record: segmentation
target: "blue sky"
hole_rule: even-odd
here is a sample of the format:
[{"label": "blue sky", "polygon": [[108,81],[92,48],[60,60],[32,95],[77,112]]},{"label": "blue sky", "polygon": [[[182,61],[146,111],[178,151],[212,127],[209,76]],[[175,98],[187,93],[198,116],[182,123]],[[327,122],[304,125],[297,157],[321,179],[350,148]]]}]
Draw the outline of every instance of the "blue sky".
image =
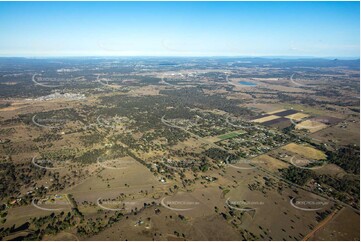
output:
[{"label": "blue sky", "polygon": [[306,56],[329,57],[359,57],[360,47],[360,2],[49,2],[0,2],[0,56],[167,56]]}]

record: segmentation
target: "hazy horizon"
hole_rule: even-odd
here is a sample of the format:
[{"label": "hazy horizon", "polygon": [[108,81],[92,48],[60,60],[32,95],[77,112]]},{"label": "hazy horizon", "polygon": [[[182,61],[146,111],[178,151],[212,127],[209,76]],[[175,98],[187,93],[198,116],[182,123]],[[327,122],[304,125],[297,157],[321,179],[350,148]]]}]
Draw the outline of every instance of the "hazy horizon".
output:
[{"label": "hazy horizon", "polygon": [[53,55],[45,56],[47,55],[38,55],[40,56],[32,55],[27,56],[25,55],[7,55],[9,56],[4,55],[0,55],[0,58],[16,58],[39,59],[63,58],[123,58],[217,58],[215,59],[224,58],[245,59],[250,58],[250,59],[254,58],[275,59],[331,59],[354,60],[359,60],[361,56],[295,56],[279,56],[275,55],[265,56],[259,55],[261,56],[241,56],[231,55],[227,56],[217,55],[211,56],[213,55],[195,56],[197,55],[191,56],[161,55],[155,56],[157,55],[123,55],[125,56],[117,55],[114,56],[110,55],[68,55],[60,56],[62,55],[57,56]]},{"label": "hazy horizon", "polygon": [[345,58],[359,58],[360,47],[359,30],[360,7],[359,2],[35,2],[0,2],[0,31],[4,34],[0,40],[0,56],[7,57],[63,57],[104,56],[215,57],[280,57]]}]

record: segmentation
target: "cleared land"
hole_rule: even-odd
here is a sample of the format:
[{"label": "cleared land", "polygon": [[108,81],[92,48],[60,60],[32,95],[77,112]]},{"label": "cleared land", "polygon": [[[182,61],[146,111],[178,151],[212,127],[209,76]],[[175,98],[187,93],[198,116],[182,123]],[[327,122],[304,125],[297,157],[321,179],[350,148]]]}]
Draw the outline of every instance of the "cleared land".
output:
[{"label": "cleared land", "polygon": [[231,132],[223,135],[218,136],[219,140],[232,139],[230,138],[238,137],[238,136],[243,134],[246,132],[244,131],[239,131],[235,132]]},{"label": "cleared land", "polygon": [[264,117],[253,120],[252,120],[253,122],[262,123],[276,119],[280,118],[279,116],[271,115]]},{"label": "cleared land", "polygon": [[334,218],[323,227],[312,236],[309,240],[316,241],[318,240],[323,241],[328,241],[326,240],[333,241],[352,240],[357,241],[359,240],[360,232],[360,225],[359,214],[357,214],[349,208],[344,208],[338,212]]},{"label": "cleared land", "polygon": [[306,120],[299,123],[294,127],[297,129],[305,129],[312,133],[316,132],[323,129],[327,127],[327,125],[323,123],[317,121],[311,120]]},{"label": "cleared land", "polygon": [[277,172],[279,168],[280,169],[281,169],[289,167],[289,164],[267,155],[261,155],[253,159],[256,164],[268,170],[273,172]]},{"label": "cleared land", "polygon": [[321,160],[326,158],[326,156],[323,152],[312,147],[307,146],[294,143],[290,143],[280,148],[305,157],[310,159]]},{"label": "cleared land", "polygon": [[[301,240],[309,234],[324,239],[338,238],[359,240],[359,231],[352,226],[359,223],[359,214],[340,210],[340,214],[324,225],[320,222],[337,208],[348,207],[359,210],[359,156],[359,93],[359,61],[323,60],[272,61],[266,64],[256,58],[251,60],[181,59],[104,59],[58,60],[30,60],[17,58],[0,63],[6,70],[0,74],[0,138],[1,166],[0,177],[4,184],[0,186],[0,221],[4,229],[0,229],[0,236],[4,239],[81,240],[263,240]],[[34,85],[30,78],[41,69],[45,84],[65,84],[55,90]],[[233,83],[243,80],[258,83],[256,87],[244,88],[227,83],[228,76]],[[65,98],[48,99],[57,91],[61,97],[77,93],[85,98],[76,101]],[[48,124],[64,119],[65,123],[53,128],[38,126],[32,120],[35,114],[39,123]],[[290,80],[290,72],[297,72],[296,76],[305,86],[296,86]],[[322,166],[302,167],[311,164],[315,160],[322,160]],[[78,66],[76,71],[64,72],[56,70],[69,69],[69,65]],[[31,163],[33,156],[46,168]],[[294,129],[291,121],[302,122]],[[26,69],[20,79],[15,75]],[[35,197],[39,207],[31,205]],[[289,163],[294,156],[298,163]]]},{"label": "cleared land", "polygon": [[285,116],[285,117],[293,120],[298,121],[302,119],[310,116],[310,115],[303,113],[297,113],[293,114]]}]

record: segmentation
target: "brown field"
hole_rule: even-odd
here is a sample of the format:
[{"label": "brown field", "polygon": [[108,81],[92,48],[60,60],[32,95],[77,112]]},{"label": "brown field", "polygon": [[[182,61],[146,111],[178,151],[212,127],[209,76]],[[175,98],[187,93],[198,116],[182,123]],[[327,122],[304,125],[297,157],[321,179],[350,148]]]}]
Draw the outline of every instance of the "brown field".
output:
[{"label": "brown field", "polygon": [[293,109],[313,115],[317,116],[321,116],[322,115],[336,117],[343,118],[345,115],[340,112],[338,112],[322,109],[316,107],[312,107],[307,105],[299,104],[289,104],[285,103],[284,106],[284,108],[289,109]]},{"label": "brown field", "polygon": [[292,119],[296,121],[298,121],[304,118],[309,117],[309,115],[304,113],[294,113],[296,114],[292,114],[284,117],[291,119]]},{"label": "brown field", "polygon": [[[255,208],[255,212],[246,214],[242,220],[242,228],[257,235],[258,240],[301,240],[305,235],[311,231],[311,228],[318,224],[315,220],[316,212],[307,212],[295,208],[290,205],[290,197],[298,197],[303,199],[301,200],[319,200],[318,196],[300,191],[297,195],[289,188],[284,189],[281,193],[272,188],[267,189],[263,192],[259,191],[251,191],[245,188],[241,189],[238,188],[233,190],[227,195],[234,201],[244,201],[253,204],[246,207]],[[327,203],[323,210],[329,209],[332,203]],[[259,181],[263,184],[262,180],[257,180]],[[265,217],[264,214],[268,214]]]},{"label": "brown field", "polygon": [[113,169],[105,168],[98,174],[90,177],[81,183],[67,190],[66,192],[73,195],[77,202],[87,201],[96,202],[99,197],[104,198],[113,198],[117,196],[121,193],[134,194],[138,194],[142,190],[151,193],[156,191],[156,186],[164,187],[165,185],[160,183],[147,168],[137,162],[126,163],[126,168],[122,167]]},{"label": "brown field", "polygon": [[[183,233],[186,239],[199,240],[240,240],[241,238],[232,228],[231,226],[218,216],[207,216],[200,219],[192,219],[186,215],[186,220],[182,221],[178,216],[177,212],[168,209],[161,206],[157,206],[161,213],[159,215],[155,215],[154,208],[149,208],[139,214],[130,216],[126,219],[105,230],[96,235],[86,239],[89,240],[170,240],[183,240]],[[174,234],[174,230],[180,233],[180,237]],[[138,220],[144,222],[143,224],[137,224]],[[146,219],[150,217],[150,222]],[[218,229],[213,229],[215,225]]]},{"label": "brown field", "polygon": [[312,134],[311,137],[321,140],[326,143],[334,143],[339,145],[342,144],[347,145],[351,145],[355,144],[360,145],[360,125],[359,121],[354,122],[356,123],[350,122],[348,123],[346,128],[344,128],[340,127],[340,125],[329,127]]},{"label": "brown field", "polygon": [[[27,221],[32,217],[39,217],[49,215],[55,211],[48,211],[42,210],[37,208],[32,205],[28,205],[26,206],[16,207],[9,209],[8,218],[4,226],[9,227],[7,226],[12,226],[14,223],[17,227],[21,225]],[[71,210],[70,206],[55,206],[52,208],[61,208],[61,211],[65,211],[67,212]],[[47,206],[47,208],[51,208],[51,206]]]},{"label": "brown field", "polygon": [[311,147],[306,146],[297,144],[295,143],[290,143],[280,148],[305,157],[310,159],[321,160],[326,158],[326,156],[323,152]]},{"label": "brown field", "polygon": [[256,164],[268,170],[273,172],[277,172],[278,170],[279,169],[286,168],[290,165],[284,162],[267,155],[261,155],[257,157],[252,160],[254,160],[258,163]]},{"label": "brown field", "polygon": [[266,87],[267,88],[272,90],[279,91],[295,93],[313,93],[313,91],[302,89],[304,88],[293,87],[289,87],[282,85],[278,85],[274,84],[270,85],[268,84],[264,84]]},{"label": "brown field", "polygon": [[282,112],[287,110],[285,109],[276,109],[278,110],[274,110],[266,113],[271,114]]},{"label": "brown field", "polygon": [[335,241],[349,240],[358,241],[360,240],[360,215],[348,208],[344,208],[336,214],[334,218],[318,231],[316,232],[314,236],[309,239],[311,240]]},{"label": "brown field", "polygon": [[329,175],[334,176],[339,178],[347,174],[343,169],[338,166],[334,164],[327,164],[319,168],[315,169],[314,168],[315,173],[325,175]]},{"label": "brown field", "polygon": [[55,235],[48,235],[44,236],[43,240],[46,241],[79,241],[80,239],[73,233],[63,231]]},{"label": "brown field", "polygon": [[316,132],[323,129],[327,127],[327,125],[323,123],[316,121],[310,120],[306,120],[299,123],[294,127],[297,129],[305,129],[312,133]]},{"label": "brown field", "polygon": [[251,121],[254,122],[261,123],[276,119],[280,118],[279,116],[271,115],[264,117],[253,120]]},{"label": "brown field", "polygon": [[[290,204],[289,196],[297,196],[306,199],[319,199],[315,196],[301,191],[297,194],[285,186],[281,194],[274,189],[265,187],[264,193],[258,190],[252,191],[247,186],[257,181],[260,182],[261,186],[265,186],[263,179],[264,174],[254,169],[248,170],[240,170],[230,167],[225,170],[224,175],[220,176],[218,182],[205,186],[197,184],[191,192],[177,192],[173,195],[166,196],[166,201],[170,202],[172,208],[192,208],[187,211],[175,211],[162,206],[158,206],[161,212],[156,216],[153,208],[148,208],[136,215],[131,215],[95,236],[88,238],[88,240],[148,240],[182,240],[184,233],[185,239],[200,240],[242,240],[237,228],[247,231],[245,235],[249,240],[251,231],[258,239],[265,240],[271,239],[276,240],[289,239],[287,240],[301,239],[317,224],[315,220],[316,212],[305,212],[294,208]],[[232,225],[232,221],[237,219],[230,218],[226,220],[218,213],[229,210],[226,200],[233,202],[242,201],[247,203],[246,208],[255,208],[255,211],[246,212],[241,216],[241,220],[237,220],[236,225]],[[223,192],[218,187],[219,183],[227,187],[227,192]],[[185,216],[185,220],[180,220],[179,214]],[[174,231],[178,232],[180,237],[175,236]],[[324,209],[329,208],[330,203]],[[219,212],[215,212],[216,206]],[[139,225],[137,221],[143,221]],[[235,214],[239,212],[234,209]],[[186,201],[189,205],[184,205]]]}]

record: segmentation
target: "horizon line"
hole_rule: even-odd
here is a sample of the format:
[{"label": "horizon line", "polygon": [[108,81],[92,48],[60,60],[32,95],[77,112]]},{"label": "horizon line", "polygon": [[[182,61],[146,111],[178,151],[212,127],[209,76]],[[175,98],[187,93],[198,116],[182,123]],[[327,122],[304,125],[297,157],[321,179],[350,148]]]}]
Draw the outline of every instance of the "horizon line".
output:
[{"label": "horizon line", "polygon": [[50,56],[44,55],[0,55],[0,58],[19,58],[34,59],[39,58],[44,59],[49,58],[270,58],[293,59],[339,59],[356,60],[360,60],[360,56],[315,56],[283,55],[249,55],[251,56],[243,55],[234,55],[230,56],[226,55],[188,55],[190,56],[184,55],[126,55],[113,55],[115,56],[109,55],[48,55]]}]

